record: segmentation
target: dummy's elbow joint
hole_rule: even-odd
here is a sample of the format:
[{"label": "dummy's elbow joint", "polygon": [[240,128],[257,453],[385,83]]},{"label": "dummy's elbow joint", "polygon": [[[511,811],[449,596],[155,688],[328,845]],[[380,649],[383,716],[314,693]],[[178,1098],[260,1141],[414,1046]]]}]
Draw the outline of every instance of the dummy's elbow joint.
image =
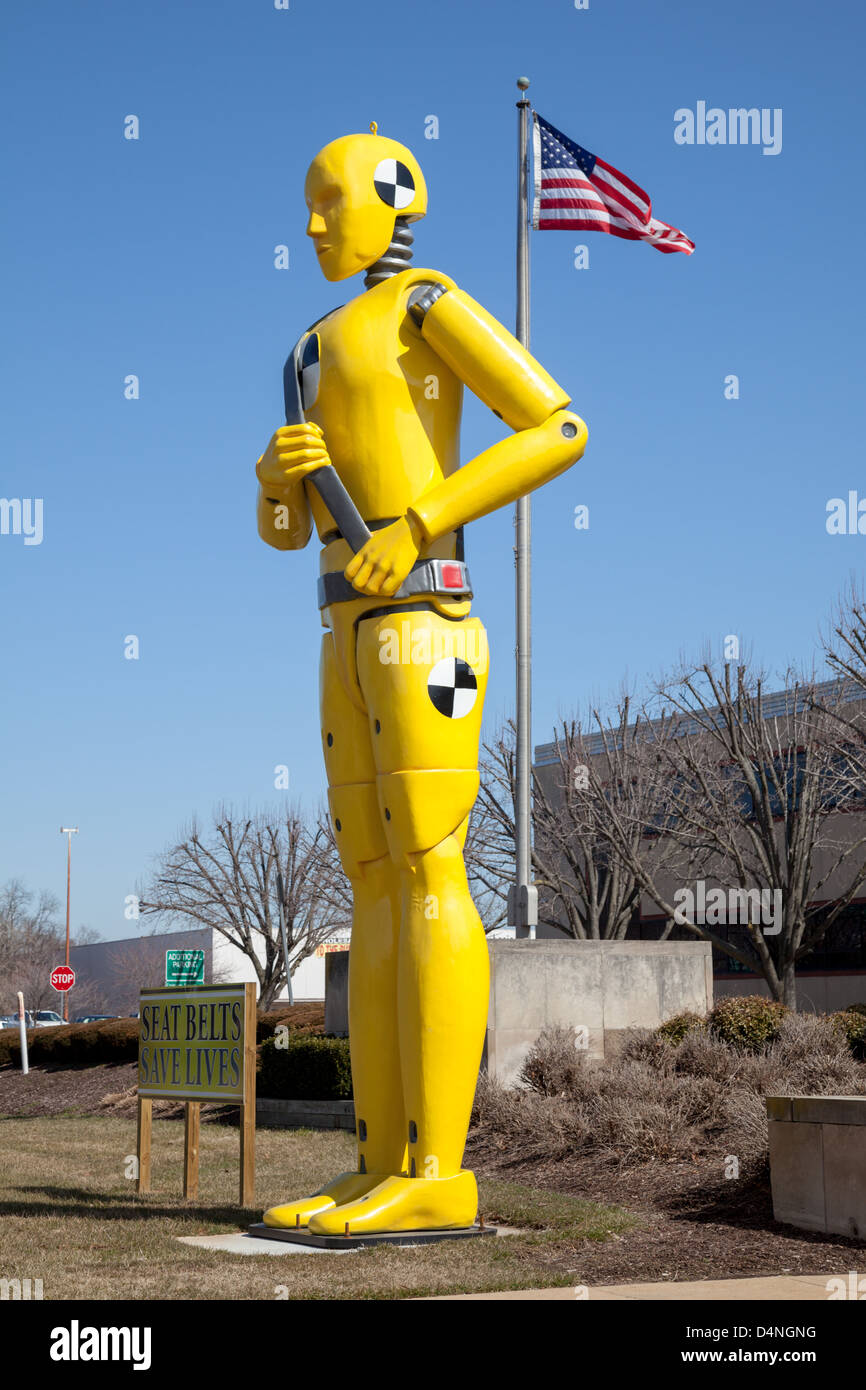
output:
[{"label": "dummy's elbow joint", "polygon": [[545,429],[557,433],[571,456],[571,462],[575,462],[582,457],[588,438],[588,431],[585,422],[571,410],[559,409],[550,416],[545,425]]}]

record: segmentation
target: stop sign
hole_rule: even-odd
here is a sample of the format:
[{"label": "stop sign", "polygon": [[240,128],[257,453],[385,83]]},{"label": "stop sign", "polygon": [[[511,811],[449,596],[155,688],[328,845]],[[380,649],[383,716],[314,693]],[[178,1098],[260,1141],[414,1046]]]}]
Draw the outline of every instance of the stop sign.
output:
[{"label": "stop sign", "polygon": [[66,992],[75,984],[75,971],[70,967],[63,965],[54,968],[51,973],[50,980],[52,987],[61,992]]}]

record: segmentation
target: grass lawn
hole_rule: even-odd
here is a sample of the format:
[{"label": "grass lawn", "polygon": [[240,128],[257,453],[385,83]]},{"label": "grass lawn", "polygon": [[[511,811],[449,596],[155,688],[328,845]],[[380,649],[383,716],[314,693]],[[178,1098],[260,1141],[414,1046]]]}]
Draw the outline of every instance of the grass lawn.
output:
[{"label": "grass lawn", "polygon": [[120,1118],[58,1116],[0,1121],[0,1278],[42,1279],[45,1299],[336,1299],[416,1297],[431,1294],[579,1284],[583,1242],[609,1240],[637,1223],[625,1210],[500,1180],[481,1181],[481,1208],[487,1221],[522,1227],[525,1234],[407,1249],[384,1248],[332,1255],[240,1256],[182,1245],[174,1237],[238,1231],[276,1202],[314,1190],[332,1174],[352,1166],[354,1139],[344,1132],[260,1130],[257,1135],[257,1203],[244,1213],[237,1208],[238,1130],[210,1123],[201,1127],[199,1201],[188,1203],[181,1198],[183,1125],[175,1121],[154,1120],[152,1194],[138,1197],[127,1173],[135,1146],[135,1125]]}]

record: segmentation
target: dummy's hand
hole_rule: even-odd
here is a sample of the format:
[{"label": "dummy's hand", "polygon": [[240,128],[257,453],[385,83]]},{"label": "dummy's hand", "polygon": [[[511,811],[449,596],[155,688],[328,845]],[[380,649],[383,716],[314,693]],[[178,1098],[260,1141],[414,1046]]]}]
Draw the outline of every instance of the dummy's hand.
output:
[{"label": "dummy's hand", "polygon": [[265,452],[256,465],[257,476],[266,494],[273,497],[280,497],[309,474],[331,462],[320,427],[312,422],[306,422],[301,424],[282,426],[272,437]]},{"label": "dummy's hand", "polygon": [[359,592],[371,595],[392,596],[407,577],[418,555],[422,539],[420,530],[415,522],[404,517],[374,533],[361,549],[351,560],[344,571],[345,576]]}]

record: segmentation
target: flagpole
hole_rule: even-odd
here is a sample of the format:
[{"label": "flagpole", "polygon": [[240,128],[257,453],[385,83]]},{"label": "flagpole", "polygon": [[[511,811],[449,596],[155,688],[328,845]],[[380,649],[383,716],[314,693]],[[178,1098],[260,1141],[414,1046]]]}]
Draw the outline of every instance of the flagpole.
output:
[{"label": "flagpole", "polygon": [[[534,938],[537,919],[537,891],[532,883],[531,858],[531,788],[532,766],[531,730],[531,510],[529,496],[517,500],[515,508],[516,638],[516,777],[515,810],[516,876],[509,898],[509,923],[514,925],[517,938]],[[518,185],[516,338],[528,350],[530,339],[530,280],[528,206],[528,162],[530,101],[524,96],[517,102],[518,118]],[[517,81],[518,88],[524,95],[529,86],[529,79],[521,76]]]}]

